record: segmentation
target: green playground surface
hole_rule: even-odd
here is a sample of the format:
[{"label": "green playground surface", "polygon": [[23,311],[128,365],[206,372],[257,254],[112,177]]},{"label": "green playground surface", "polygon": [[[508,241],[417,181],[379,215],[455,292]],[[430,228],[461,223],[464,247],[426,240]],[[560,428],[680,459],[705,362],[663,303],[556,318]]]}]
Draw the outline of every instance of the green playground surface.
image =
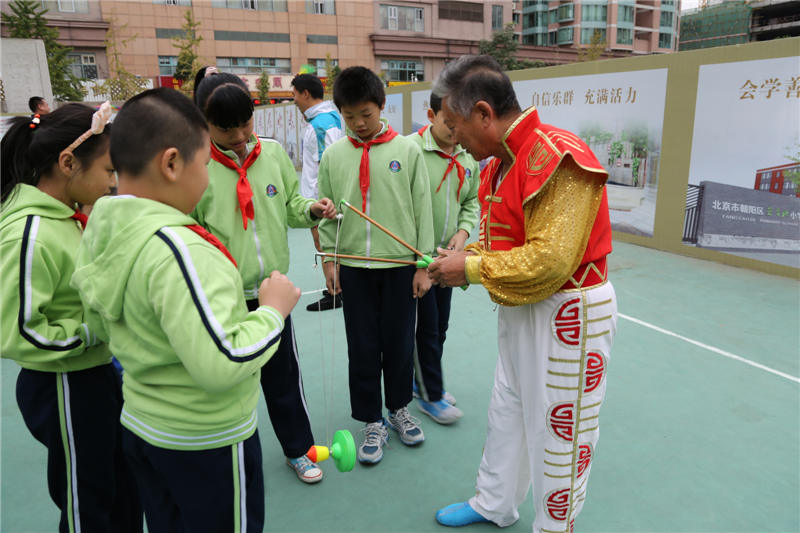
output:
[{"label": "green playground surface", "polygon": [[[618,331],[610,357],[607,394],[600,418],[601,432],[584,507],[574,524],[580,533],[800,532],[800,283],[795,280],[680,256],[616,241],[608,263],[619,306]],[[471,497],[486,430],[486,415],[496,359],[496,308],[482,288],[473,286],[466,291],[455,290],[444,358],[446,387],[456,398],[465,416],[453,426],[439,426],[411,405],[409,410],[420,419],[427,441],[415,448],[406,447],[392,434],[382,462],[369,468],[357,463],[352,472],[337,472],[331,459],[321,463],[326,478],[318,485],[304,485],[286,465],[262,400],[258,409],[266,492],[266,532],[447,532],[433,520],[437,508]],[[362,425],[351,418],[347,385],[347,350],[341,309],[314,314],[304,307],[318,299],[323,285],[321,267],[315,267],[313,245],[308,230],[289,230],[292,259],[289,276],[305,293],[292,315],[300,354],[306,396],[317,443],[328,446],[336,430],[348,429],[360,444]],[[46,490],[46,451],[26,430],[15,401],[16,363],[4,359],[0,365],[2,384],[2,421],[0,425],[0,529],[3,533],[56,532],[59,515]],[[529,495],[518,522],[503,531],[530,532],[534,512]],[[494,525],[479,524],[463,530],[479,532],[498,531]]]}]

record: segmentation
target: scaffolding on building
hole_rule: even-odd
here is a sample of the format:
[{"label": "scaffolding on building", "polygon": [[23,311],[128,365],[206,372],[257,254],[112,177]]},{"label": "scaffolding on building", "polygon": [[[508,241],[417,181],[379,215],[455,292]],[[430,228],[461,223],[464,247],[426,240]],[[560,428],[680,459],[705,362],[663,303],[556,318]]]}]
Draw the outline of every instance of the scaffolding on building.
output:
[{"label": "scaffolding on building", "polygon": [[749,0],[732,0],[713,5],[707,4],[700,9],[682,13],[680,21],[680,35],[679,50],[681,51],[744,43],[750,41],[750,31],[752,8]]}]

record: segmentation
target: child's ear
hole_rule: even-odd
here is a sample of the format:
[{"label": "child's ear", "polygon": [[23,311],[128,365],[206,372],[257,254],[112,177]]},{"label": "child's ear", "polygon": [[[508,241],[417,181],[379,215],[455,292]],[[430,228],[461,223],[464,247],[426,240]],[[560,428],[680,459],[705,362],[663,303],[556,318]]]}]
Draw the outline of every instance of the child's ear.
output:
[{"label": "child's ear", "polygon": [[184,162],[177,148],[171,147],[162,152],[159,158],[159,169],[166,180],[171,183],[177,182],[180,177],[184,166]]},{"label": "child's ear", "polygon": [[60,171],[68,176],[71,176],[77,168],[78,166],[77,160],[72,152],[65,150],[59,154],[57,162],[58,167]]},{"label": "child's ear", "polygon": [[432,108],[428,108],[427,112],[427,116],[430,122],[432,123],[435,121],[436,115]]}]

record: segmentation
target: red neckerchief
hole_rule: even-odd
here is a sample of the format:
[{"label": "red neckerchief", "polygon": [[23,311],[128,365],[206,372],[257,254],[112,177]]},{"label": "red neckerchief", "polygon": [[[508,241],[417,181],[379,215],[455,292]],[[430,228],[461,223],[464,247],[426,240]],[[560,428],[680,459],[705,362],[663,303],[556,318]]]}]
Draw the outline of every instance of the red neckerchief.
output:
[{"label": "red neckerchief", "polygon": [[212,159],[237,172],[239,176],[236,186],[238,201],[242,215],[244,229],[247,230],[247,219],[254,219],[254,209],[252,201],[253,193],[247,177],[247,169],[252,165],[259,155],[261,150],[261,143],[257,142],[252,150],[245,159],[244,164],[240,167],[231,159],[221,151],[211,141],[211,155]]},{"label": "red neckerchief", "polygon": [[347,136],[355,148],[363,147],[359,171],[360,188],[362,197],[362,210],[366,212],[366,202],[367,192],[369,188],[370,181],[369,166],[369,150],[372,145],[385,143],[397,136],[397,132],[392,129],[389,124],[386,131],[368,142],[361,142],[351,137]]},{"label": "red neckerchief", "polygon": [[[465,169],[456,159],[458,155],[451,155],[437,149],[433,151],[440,157],[451,160],[436,190],[437,194],[449,173],[453,169],[454,165],[456,167],[459,181],[457,192],[457,201],[460,196],[460,191],[463,185],[465,177]],[[426,125],[418,131],[419,136],[423,136],[424,131],[429,127]]]},{"label": "red neckerchief", "polygon": [[200,225],[194,224],[185,226],[199,235],[222,252],[235,266],[238,266],[234,258],[220,240]]},{"label": "red neckerchief", "polygon": [[82,229],[86,229],[85,228],[88,222],[88,215],[85,214],[77,210],[75,210],[75,214],[74,212],[70,217],[72,219],[77,220],[80,224]]}]

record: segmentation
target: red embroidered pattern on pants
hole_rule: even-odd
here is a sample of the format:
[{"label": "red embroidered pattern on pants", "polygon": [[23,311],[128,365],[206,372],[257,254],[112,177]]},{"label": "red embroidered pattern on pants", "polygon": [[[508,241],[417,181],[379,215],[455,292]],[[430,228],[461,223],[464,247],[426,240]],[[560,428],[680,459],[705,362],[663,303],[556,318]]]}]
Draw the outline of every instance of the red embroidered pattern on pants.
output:
[{"label": "red embroidered pattern on pants", "polygon": [[585,472],[590,465],[593,453],[592,452],[592,445],[588,443],[579,445],[578,449],[577,468],[577,477],[580,478]]},{"label": "red embroidered pattern on pants", "polygon": [[562,521],[566,520],[569,507],[569,498],[570,488],[564,488],[562,489],[557,489],[549,493],[545,497],[545,507],[551,518],[558,521]]},{"label": "red embroidered pattern on pants", "polygon": [[584,393],[587,394],[592,392],[598,388],[602,381],[605,373],[605,360],[601,353],[593,352],[589,352],[586,359],[585,378]]},{"label": "red embroidered pattern on pants", "polygon": [[568,347],[573,348],[580,345],[581,333],[580,306],[579,305],[581,298],[574,298],[563,303],[556,311],[553,318],[553,331],[558,342]]},{"label": "red embroidered pattern on pants", "polygon": [[551,405],[548,411],[547,418],[547,423],[549,428],[556,437],[568,442],[573,441],[575,417],[575,407],[574,402],[563,402]]}]

